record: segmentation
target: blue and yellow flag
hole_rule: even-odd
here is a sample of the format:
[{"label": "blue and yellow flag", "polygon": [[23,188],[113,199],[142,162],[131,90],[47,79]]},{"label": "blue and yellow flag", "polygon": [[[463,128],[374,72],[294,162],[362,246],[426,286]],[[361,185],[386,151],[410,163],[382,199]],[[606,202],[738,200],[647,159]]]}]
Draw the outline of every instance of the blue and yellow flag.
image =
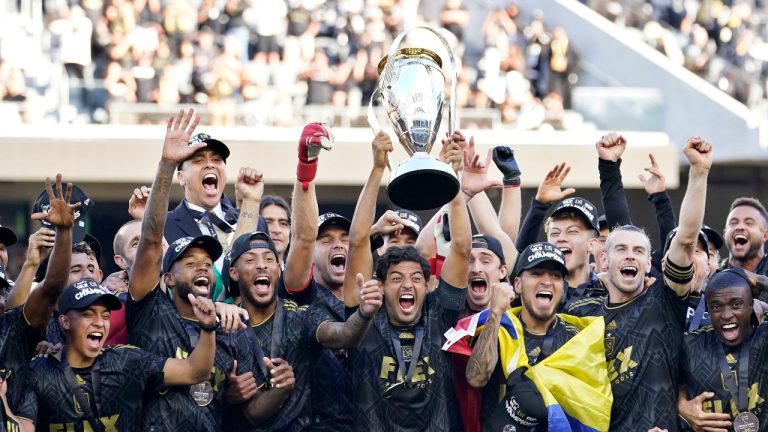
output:
[{"label": "blue and yellow flag", "polygon": [[[524,347],[522,324],[516,316],[520,308],[507,311],[502,318],[499,330],[499,357],[506,378],[519,367],[527,367],[525,375],[533,381],[542,396],[548,411],[548,432],[582,432],[605,431],[609,430],[612,399],[611,385],[608,376],[604,345],[604,321],[602,317],[592,317],[580,318],[564,314],[557,314],[563,321],[578,328],[580,332],[542,361],[530,367]],[[476,336],[481,332],[488,315],[487,310],[461,320],[454,328],[448,330],[445,335],[448,340],[442,348],[447,351],[467,355],[471,353],[467,336]]]}]

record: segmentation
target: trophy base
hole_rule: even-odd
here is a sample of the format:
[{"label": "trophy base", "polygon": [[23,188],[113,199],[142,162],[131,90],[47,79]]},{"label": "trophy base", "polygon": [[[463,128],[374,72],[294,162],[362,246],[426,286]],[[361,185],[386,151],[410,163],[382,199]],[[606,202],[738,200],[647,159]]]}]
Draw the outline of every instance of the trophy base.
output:
[{"label": "trophy base", "polygon": [[425,153],[417,153],[397,168],[387,188],[387,192],[390,199],[395,205],[408,210],[426,210],[440,207],[452,200],[459,191],[459,181],[452,169],[449,165],[433,158]]}]

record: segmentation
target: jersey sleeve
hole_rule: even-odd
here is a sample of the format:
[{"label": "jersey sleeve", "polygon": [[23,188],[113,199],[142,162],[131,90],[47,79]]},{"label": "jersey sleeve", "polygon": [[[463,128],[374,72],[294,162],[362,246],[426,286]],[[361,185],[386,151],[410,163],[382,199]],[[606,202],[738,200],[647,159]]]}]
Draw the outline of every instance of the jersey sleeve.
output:
[{"label": "jersey sleeve", "polygon": [[453,311],[461,311],[465,308],[466,298],[466,289],[455,287],[441,279],[439,282],[434,294],[441,306],[445,309]]},{"label": "jersey sleeve", "polygon": [[314,302],[316,287],[312,278],[310,278],[305,287],[299,291],[289,292],[285,284],[283,275],[281,275],[278,285],[278,297],[286,300],[290,300],[301,306],[306,306],[310,305]]},{"label": "jersey sleeve", "polygon": [[305,314],[304,320],[305,320],[306,333],[308,337],[308,341],[310,345],[320,345],[317,332],[321,324],[325,322],[336,322],[336,321],[325,308],[313,304],[304,312]]}]

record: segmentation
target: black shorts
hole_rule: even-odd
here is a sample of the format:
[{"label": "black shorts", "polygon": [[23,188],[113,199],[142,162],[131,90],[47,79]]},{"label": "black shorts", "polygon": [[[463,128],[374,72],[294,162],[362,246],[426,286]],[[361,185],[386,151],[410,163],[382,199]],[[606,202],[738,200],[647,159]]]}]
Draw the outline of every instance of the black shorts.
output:
[{"label": "black shorts", "polygon": [[259,35],[257,40],[256,47],[256,53],[280,53],[280,47],[277,41],[277,36],[263,36]]}]

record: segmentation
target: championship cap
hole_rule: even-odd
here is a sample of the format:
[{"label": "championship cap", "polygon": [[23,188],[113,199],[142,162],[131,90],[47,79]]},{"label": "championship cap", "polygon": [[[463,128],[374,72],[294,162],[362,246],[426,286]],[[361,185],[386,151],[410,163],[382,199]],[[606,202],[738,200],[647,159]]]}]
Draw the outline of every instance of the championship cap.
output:
[{"label": "championship cap", "polygon": [[[679,227],[677,227],[669,232],[665,241],[664,249],[663,250],[665,254],[670,247],[672,239],[675,237],[678,231]],[[708,251],[708,247],[709,241],[708,237],[703,230],[700,230],[698,236],[698,240],[703,248],[704,250]]]},{"label": "championship cap", "polygon": [[418,236],[420,232],[422,224],[421,218],[415,213],[405,209],[400,209],[395,211],[396,215],[403,220],[404,227],[411,230]]},{"label": "championship cap", "polygon": [[7,227],[0,225],[0,243],[4,244],[6,247],[11,246],[17,243],[18,239],[14,231]]},{"label": "championship cap", "polygon": [[706,235],[709,241],[713,243],[716,249],[721,249],[724,245],[724,240],[722,236],[716,231],[710,227],[705,224],[703,224],[701,229]]},{"label": "championship cap", "polygon": [[197,237],[183,237],[176,240],[170,245],[164,257],[162,269],[163,273],[167,273],[173,264],[183,255],[186,250],[193,247],[197,247],[207,251],[213,261],[216,261],[221,255],[223,251],[222,246],[216,238],[206,235],[202,235]]},{"label": "championship cap", "polygon": [[93,280],[80,280],[66,287],[63,291],[58,302],[58,310],[59,314],[63,314],[72,309],[83,309],[100,300],[104,300],[106,307],[110,310],[118,310],[122,308],[122,304],[117,296],[110,292],[109,290]]},{"label": "championship cap", "polygon": [[580,197],[572,197],[561,201],[556,207],[552,213],[552,217],[563,211],[570,210],[574,210],[585,218],[587,226],[599,232],[600,228],[596,208],[590,201]]},{"label": "championship cap", "polygon": [[[205,142],[208,145],[204,148],[210,149],[220,155],[225,163],[230,154],[230,151],[226,145],[222,142],[218,140],[213,138],[209,135],[204,133],[199,133],[192,136],[188,141],[188,146],[190,147],[201,142]],[[181,170],[181,166],[187,159],[183,160],[185,161],[181,161],[177,167],[177,170]]]},{"label": "championship cap", "polygon": [[349,231],[351,226],[351,221],[345,217],[333,212],[328,212],[319,216],[318,221],[318,232],[324,228],[330,226],[338,226],[347,231]]},{"label": "championship cap", "polygon": [[557,265],[563,273],[563,276],[568,276],[568,271],[565,262],[564,256],[560,249],[550,243],[544,242],[530,244],[519,256],[515,268],[514,276],[517,277],[524,271],[537,267],[547,262],[551,262]]}]

